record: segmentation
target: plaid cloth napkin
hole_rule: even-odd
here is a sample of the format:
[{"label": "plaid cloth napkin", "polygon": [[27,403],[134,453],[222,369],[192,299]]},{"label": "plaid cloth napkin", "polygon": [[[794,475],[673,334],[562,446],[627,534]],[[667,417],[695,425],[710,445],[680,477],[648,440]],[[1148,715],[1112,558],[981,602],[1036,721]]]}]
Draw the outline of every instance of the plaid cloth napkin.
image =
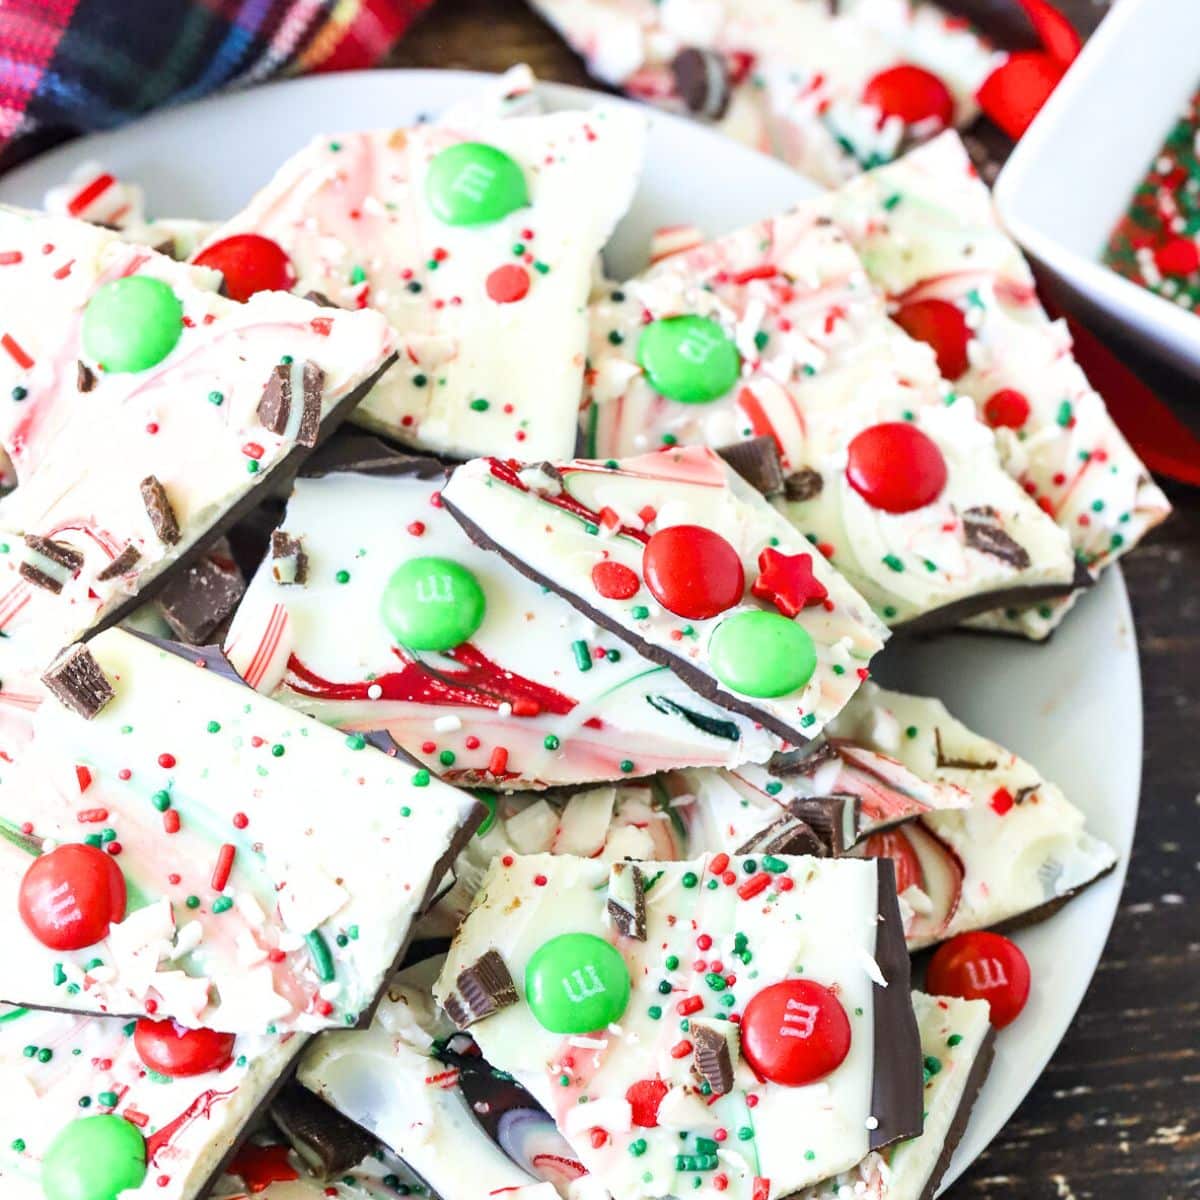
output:
[{"label": "plaid cloth napkin", "polygon": [[275,76],[369,67],[381,59],[430,0],[0,0],[0,170],[74,134],[114,127],[156,107],[191,100],[221,88],[246,86]]}]

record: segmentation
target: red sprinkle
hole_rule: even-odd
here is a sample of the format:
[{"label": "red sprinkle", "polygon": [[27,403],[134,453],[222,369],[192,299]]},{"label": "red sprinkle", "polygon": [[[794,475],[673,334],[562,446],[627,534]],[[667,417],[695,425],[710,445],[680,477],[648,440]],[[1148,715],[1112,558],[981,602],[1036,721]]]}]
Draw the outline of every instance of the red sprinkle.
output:
[{"label": "red sprinkle", "polygon": [[174,809],[169,809],[163,816],[163,826],[166,833],[171,834],[177,833],[180,829],[181,821],[178,812]]},{"label": "red sprinkle", "polygon": [[106,808],[92,808],[94,809],[81,810],[77,815],[78,822],[86,824],[91,823],[102,823],[108,819],[109,813]]},{"label": "red sprinkle", "polygon": [[770,885],[770,875],[764,872],[760,872],[746,881],[738,887],[737,892],[741,899],[748,900],[758,895]]},{"label": "red sprinkle", "polygon": [[8,251],[0,252],[0,265],[4,266],[17,264],[23,261],[23,255],[21,251],[17,250],[15,251]]},{"label": "red sprinkle", "polygon": [[514,857],[510,854],[506,854],[501,858],[502,865],[506,867],[511,867],[514,862]]},{"label": "red sprinkle", "polygon": [[174,886],[176,886],[181,883],[181,876],[175,872],[168,875],[168,883]]},{"label": "red sprinkle", "polygon": [[418,520],[408,524],[407,528],[407,532],[414,537],[420,537],[426,532],[426,525],[422,522]]},{"label": "red sprinkle", "polygon": [[219,892],[224,890],[228,883],[236,853],[236,848],[230,844],[223,844],[218,852],[217,861],[211,880],[211,885],[214,890]]},{"label": "red sprinkle", "polygon": [[332,330],[333,322],[331,318],[325,317],[320,317],[310,320],[310,326],[318,336],[329,336]]},{"label": "red sprinkle", "polygon": [[282,950],[278,948],[273,948],[268,953],[268,958],[270,962],[277,963],[283,962],[286,958],[286,953]]},{"label": "red sprinkle", "polygon": [[703,1007],[703,1000],[697,996],[690,996],[678,1003],[676,1007],[677,1013],[682,1016],[688,1016],[702,1009]]},{"label": "red sprinkle", "polygon": [[503,775],[507,769],[508,753],[507,748],[502,746],[498,746],[493,749],[489,760],[488,769],[490,774],[497,776]]},{"label": "red sprinkle", "polygon": [[693,1049],[692,1043],[686,1039],[682,1039],[671,1048],[670,1053],[673,1058],[678,1059],[682,1059],[692,1053]]},{"label": "red sprinkle", "polygon": [[243,812],[233,814],[232,823],[236,829],[244,829],[249,825],[248,817]]},{"label": "red sprinkle", "polygon": [[166,769],[173,768],[176,764],[177,760],[171,753],[164,753],[159,755],[157,760],[158,765]]},{"label": "red sprinkle", "polygon": [[115,840],[106,844],[105,849],[109,855],[115,857],[120,855],[123,848],[120,842]]},{"label": "red sprinkle", "polygon": [[997,815],[1003,816],[1013,808],[1015,801],[1010,792],[1005,787],[1000,787],[991,795],[990,804]]},{"label": "red sprinkle", "polygon": [[726,870],[729,864],[729,858],[728,854],[722,852],[714,855],[710,862],[710,869],[713,874],[720,875]]},{"label": "red sprinkle", "polygon": [[470,735],[464,740],[465,747],[469,750],[473,750],[478,748],[480,744],[480,739],[474,735]]},{"label": "red sprinkle", "polygon": [[20,345],[6,332],[0,339],[0,344],[20,367],[27,370],[34,365],[34,361]]},{"label": "red sprinkle", "polygon": [[696,943],[699,949],[706,952],[712,945],[712,939],[710,935],[706,934],[701,934],[696,938]]}]

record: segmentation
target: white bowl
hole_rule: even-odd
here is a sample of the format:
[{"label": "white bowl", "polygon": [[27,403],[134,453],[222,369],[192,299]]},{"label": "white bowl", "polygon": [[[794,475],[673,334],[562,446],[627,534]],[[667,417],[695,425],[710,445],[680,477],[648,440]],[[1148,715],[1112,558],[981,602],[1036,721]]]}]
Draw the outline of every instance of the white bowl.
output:
[{"label": "white bowl", "polygon": [[1101,262],[1102,249],[1174,123],[1200,83],[1200,0],[1118,0],[1014,151],[996,183],[994,195],[1000,217],[1012,235],[1098,323],[1118,327],[1151,352],[1200,378],[1200,317],[1118,275]]}]

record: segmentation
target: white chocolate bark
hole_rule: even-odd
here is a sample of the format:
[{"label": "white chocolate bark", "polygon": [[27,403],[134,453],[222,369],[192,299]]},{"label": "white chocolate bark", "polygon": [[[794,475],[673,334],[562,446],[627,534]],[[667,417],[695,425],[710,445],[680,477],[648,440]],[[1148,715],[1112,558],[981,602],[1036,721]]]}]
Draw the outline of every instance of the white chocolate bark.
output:
[{"label": "white chocolate bark", "polygon": [[[324,374],[319,407],[324,421],[381,367],[392,351],[392,333],[378,314],[327,312],[295,297],[264,293],[243,306],[216,295],[217,274],[184,266],[81,221],[51,218],[0,208],[0,246],[21,258],[0,270],[0,298],[6,298],[0,372],[0,437],[15,466],[20,485],[0,503],[0,627],[26,661],[41,666],[61,647],[103,620],[164,573],[297,447],[297,428],[269,431],[257,409],[270,376],[285,354],[298,364],[313,362]],[[138,371],[106,372],[83,349],[83,312],[102,284],[130,276],[163,281],[182,304],[183,326],[174,348],[156,365]],[[139,485],[151,476],[161,484],[178,528],[175,541],[166,540],[155,524]],[[22,543],[30,534],[62,543],[82,559],[81,566],[56,572]],[[19,570],[27,562],[56,576],[58,591],[31,583]],[[99,576],[126,551],[137,561],[108,579]]]},{"label": "white chocolate bark", "polygon": [[[976,175],[958,137],[949,133],[891,165],[864,176],[828,197],[828,210],[853,242],[871,278],[897,307],[914,300],[940,299],[963,311],[972,336],[967,346],[968,370],[953,384],[987,417],[990,399],[1008,388],[1021,394],[1028,406],[1027,421],[997,429],[998,444],[1007,469],[1068,534],[1074,551],[1093,574],[1133,546],[1169,513],[1169,503],[1118,429],[1071,354],[1071,338],[1063,322],[1050,320],[1037,297],[1033,275],[1017,246],[999,227],[988,191]],[[1042,639],[1059,623],[1068,606],[1061,601],[1018,613],[989,615],[981,625]]]},{"label": "white chocolate bark", "polygon": [[[305,584],[281,583],[269,555],[254,578],[226,640],[226,652],[244,678],[263,693],[344,729],[386,729],[401,745],[448,781],[508,788],[570,784],[648,774],[682,765],[728,765],[768,757],[779,742],[743,715],[730,713],[698,695],[669,670],[652,663],[469,539],[437,501],[444,479],[347,473],[298,480],[281,530],[301,542],[307,565]],[[487,598],[483,622],[465,645],[443,654],[399,647],[380,615],[381,601],[392,573],[407,560],[423,556],[446,557],[471,571]],[[582,660],[574,650],[581,642],[587,650]]]},{"label": "white chocolate bark", "polygon": [[970,796],[969,808],[926,813],[913,822],[875,835],[865,843],[866,853],[894,858],[909,947],[915,950],[966,931],[986,928],[1027,917],[1045,906],[1064,900],[1114,867],[1114,850],[1085,830],[1084,816],[1054,784],[1044,779],[1033,766],[996,743],[967,729],[937,700],[891,692],[868,683],[829,730],[829,736],[892,757],[926,781],[963,788]]},{"label": "white chocolate bark", "polygon": [[[644,139],[644,120],[636,113],[614,106],[537,116],[498,117],[472,106],[460,110],[457,120],[403,129],[321,136],[285,164],[248,207],[216,231],[207,246],[233,234],[254,233],[272,239],[286,252],[296,273],[298,294],[315,290],[343,308],[373,307],[385,315],[396,332],[401,357],[354,414],[354,421],[407,444],[454,457],[485,453],[559,459],[572,454],[587,337],[586,305],[593,262],[632,198]],[[530,203],[486,225],[451,226],[436,215],[427,196],[428,168],[437,154],[463,142],[483,142],[509,155],[524,172]],[[529,288],[521,300],[493,300],[487,279],[500,267],[523,274]]]},{"label": "white chocolate bark", "polygon": [[[642,452],[675,442],[723,447],[758,436],[772,437],[791,482],[776,504],[892,626],[971,604],[978,612],[993,594],[1030,587],[1068,590],[1076,570],[1067,537],[1004,470],[992,433],[939,375],[933,354],[887,318],[885,303],[843,235],[822,216],[820,205],[810,205],[673,255],[593,304],[587,397],[583,417],[588,453],[603,458]],[[741,361],[738,377],[725,393],[705,403],[683,402],[658,393],[646,364],[644,323],[683,314],[710,319],[735,343]],[[898,423],[909,424],[933,442],[945,468],[945,483],[930,499],[919,495],[907,511],[888,511],[850,483],[847,451],[857,434]]]},{"label": "white chocolate bark", "polygon": [[[975,92],[1000,58],[960,21],[953,21],[933,5],[893,0],[758,0],[750,6],[724,0],[538,0],[535,6],[584,57],[592,74],[636,97],[686,113],[671,65],[680,50],[712,51],[718,62],[710,108],[693,114],[714,120],[718,129],[760,150],[776,155],[814,179],[833,186],[862,168],[890,160],[903,146],[937,131],[926,122],[908,126],[898,115],[886,116],[863,96],[869,81],[880,72],[909,63],[937,75],[952,96],[955,124],[966,125],[977,115]],[[717,95],[729,94],[724,108]]]},{"label": "white chocolate bark", "polygon": [[956,1142],[962,1128],[954,1129],[962,1107],[972,1105],[990,1054],[991,1030],[987,1002],[912,993],[925,1063],[925,1129],[922,1136],[870,1155],[854,1169],[802,1195],[796,1200],[931,1200],[937,1186],[949,1142]]},{"label": "white chocolate bark", "polygon": [[[877,962],[877,877],[852,860],[780,859],[763,864],[727,859],[732,885],[709,873],[712,855],[686,863],[639,863],[647,882],[644,942],[620,935],[605,910],[610,867],[592,860],[540,855],[496,860],[457,936],[433,993],[444,1005],[460,973],[491,950],[497,951],[517,986],[518,1002],[474,1022],[469,1029],[489,1063],[514,1075],[552,1115],[590,1174],[618,1200],[688,1193],[702,1197],[785,1196],[861,1161],[886,1114],[871,1114],[875,1055],[873,1015],[882,977]],[[801,976],[835,989],[852,1027],[848,1055],[832,1073],[805,1087],[786,1087],[759,1079],[741,1057],[727,1093],[702,1096],[674,1006],[695,997],[691,1020],[744,1013],[749,1000],[770,984]],[[617,948],[632,985],[627,1007],[613,1023],[586,1035],[553,1033],[536,1018],[528,1000],[527,965],[545,942],[564,934],[589,933]],[[665,1086],[654,1125],[633,1125],[628,1092],[634,1084],[657,1079]],[[592,967],[565,993],[573,1003],[609,989]],[[714,1167],[676,1163],[700,1138],[715,1141]],[[764,890],[741,882],[775,870]],[[726,976],[718,981],[711,964],[719,957]],[[902,1034],[890,1051],[903,1060]],[[706,966],[695,966],[698,944]]]},{"label": "white chocolate bark", "polygon": [[44,1200],[41,1175],[43,1155],[63,1128],[74,1120],[111,1112],[130,1121],[145,1138],[148,1170],[143,1186],[121,1192],[122,1200],[190,1200],[198,1196],[306,1039],[296,1034],[278,1038],[245,1034],[235,1039],[228,1064],[187,1077],[166,1077],[142,1061],[133,1039],[133,1021],[18,1009],[3,1004],[0,1008],[0,1189],[6,1200]]},{"label": "white chocolate bark", "polygon": [[298,1080],[347,1117],[366,1128],[406,1162],[444,1200],[501,1194],[537,1184],[535,1159],[554,1162],[546,1175],[564,1184],[584,1172],[545,1114],[535,1107],[515,1113],[504,1129],[505,1147],[487,1137],[460,1085],[460,1069],[437,1060],[435,1046],[453,1038],[455,1028],[435,1005],[429,991],[443,959],[438,956],[401,971],[390,984],[369,1031],[334,1034],[314,1042],[300,1063]]},{"label": "white chocolate bark", "polygon": [[[0,996],[15,1002],[97,1013],[150,1013],[188,1025],[255,1033],[342,1027],[359,1019],[378,994],[453,842],[475,807],[473,799],[374,749],[357,734],[347,737],[122,630],[109,630],[88,645],[117,695],[89,722],[48,697],[35,717],[35,737],[16,771],[6,772],[0,793],[7,836],[0,846],[0,910],[6,914],[6,954],[0,974]],[[89,837],[107,848],[127,881],[126,917],[86,950],[55,951],[40,942],[18,915],[18,891],[40,839],[77,842]]]},{"label": "white chocolate bark", "polygon": [[[494,459],[478,459],[456,469],[443,493],[445,501],[514,559],[573,602],[589,606],[617,626],[646,651],[711,682],[717,703],[737,702],[769,728],[797,743],[815,736],[855,691],[872,656],[880,649],[887,634],[864,601],[796,530],[708,449],[693,447],[627,459],[610,467],[599,461],[575,460],[560,467],[561,489],[534,470],[528,483]],[[825,604],[804,608],[795,618],[813,640],[818,663],[810,680],[790,694],[769,698],[736,697],[719,683],[709,660],[709,641],[715,629],[732,615],[766,609],[750,592],[760,555],[770,547],[785,555],[809,555],[813,574],[829,593]],[[726,539],[742,562],[747,588],[740,602],[715,617],[687,621],[667,609],[642,585],[630,601],[602,597],[591,579],[594,566],[603,560],[621,564],[641,577],[647,536],[679,524],[702,526]],[[579,511],[596,514],[595,520],[581,519]]]}]

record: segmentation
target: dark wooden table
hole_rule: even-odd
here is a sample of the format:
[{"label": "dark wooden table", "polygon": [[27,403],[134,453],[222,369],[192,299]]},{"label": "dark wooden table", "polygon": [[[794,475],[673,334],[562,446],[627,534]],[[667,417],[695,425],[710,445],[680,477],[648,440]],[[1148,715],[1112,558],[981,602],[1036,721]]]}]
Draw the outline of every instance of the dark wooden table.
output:
[{"label": "dark wooden table", "polygon": [[[1200,1196],[1200,825],[1200,491],[1164,481],[1176,514],[1123,562],[1139,631],[1146,713],[1145,769],[1137,839],[1122,903],[1102,963],[1074,1024],[1045,1073],[995,1143],[948,1193],[950,1200],[978,1197],[1020,1200],[1178,1200]],[[581,61],[519,0],[442,0],[413,30],[391,58],[391,65],[501,70],[523,60],[543,78],[588,85]],[[1181,417],[1200,433],[1200,386],[1179,380],[1128,353],[1126,359],[1170,400]],[[1083,32],[1091,32],[1105,11],[1107,0],[1059,0]]]}]

